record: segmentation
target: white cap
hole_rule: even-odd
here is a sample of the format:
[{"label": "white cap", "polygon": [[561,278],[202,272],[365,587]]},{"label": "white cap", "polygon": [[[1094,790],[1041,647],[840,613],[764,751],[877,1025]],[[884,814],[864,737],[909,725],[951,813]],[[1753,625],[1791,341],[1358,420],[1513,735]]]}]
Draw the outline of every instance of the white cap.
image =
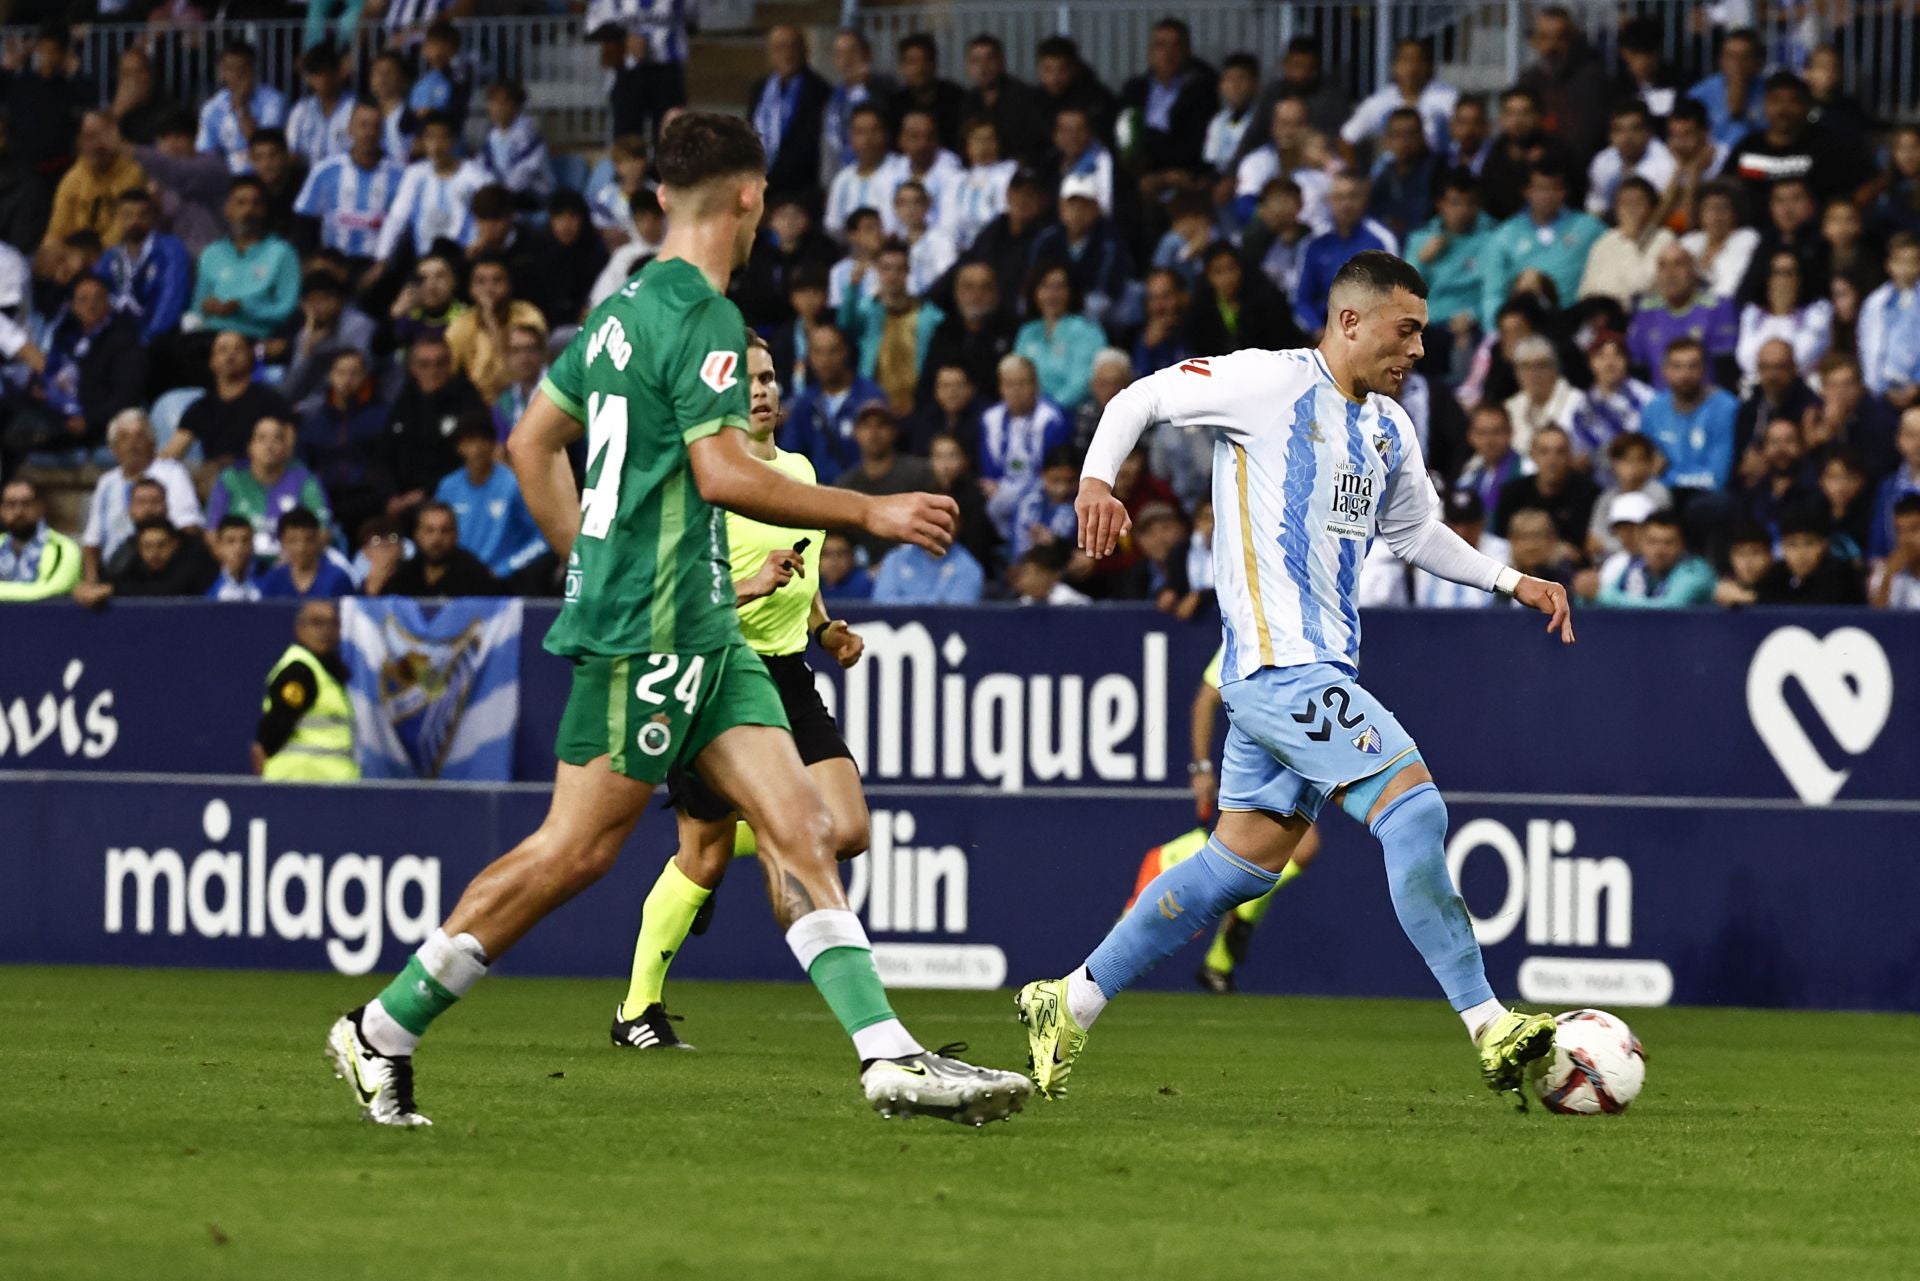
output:
[{"label": "white cap", "polygon": [[1092,175],[1077,173],[1067,176],[1061,183],[1058,194],[1061,199],[1080,197],[1099,203],[1099,188]]},{"label": "white cap", "polygon": [[1609,506],[1607,522],[1611,525],[1625,523],[1639,525],[1654,513],[1656,508],[1652,499],[1642,492],[1627,492],[1615,496]]}]

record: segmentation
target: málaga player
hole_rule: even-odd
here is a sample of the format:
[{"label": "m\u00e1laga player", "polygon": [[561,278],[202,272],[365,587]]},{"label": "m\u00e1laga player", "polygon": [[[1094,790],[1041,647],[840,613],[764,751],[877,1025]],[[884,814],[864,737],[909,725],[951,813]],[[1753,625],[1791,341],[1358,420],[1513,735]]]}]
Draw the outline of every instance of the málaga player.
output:
[{"label": "m\u00e1laga player", "polygon": [[[761,658],[779,694],[801,760],[826,803],[831,820],[830,844],[840,859],[851,858],[867,849],[869,819],[858,770],[835,722],[825,708],[804,655],[811,635],[843,669],[857,663],[864,645],[845,622],[831,619],[816,585],[823,530],[787,528],[729,512],[726,519],[731,578],[744,640]],[[735,856],[757,849],[750,829],[738,825],[733,803],[704,783],[694,771],[676,770],[667,779],[678,818],[678,847],[645,900],[627,995],[615,1012],[610,1035],[615,1046],[642,1049],[685,1047],[664,1008],[663,991],[667,971]],[[746,368],[750,394],[748,452],[768,466],[802,483],[814,483],[815,471],[805,455],[778,449],[773,438],[779,423],[779,391],[772,354],[764,339],[747,334]]]},{"label": "m\u00e1laga player", "polygon": [[1518,1091],[1528,1070],[1552,1051],[1554,1019],[1507,1010],[1486,981],[1480,950],[1444,860],[1447,810],[1411,736],[1356,680],[1359,634],[1356,589],[1361,561],[1376,532],[1402,561],[1448,580],[1506,594],[1549,616],[1548,630],[1570,644],[1574,637],[1565,590],[1489,560],[1445,527],[1412,424],[1391,397],[1423,352],[1426,286],[1414,268],[1388,253],[1367,250],[1339,269],[1329,293],[1329,323],[1318,349],[1240,352],[1167,368],[1135,383],[1108,403],[1086,458],[1077,506],[1081,548],[1097,558],[1110,553],[1129,520],[1110,483],[1143,432],[1156,422],[1212,429],[1216,436],[1213,496],[1219,522],[1212,550],[1226,642],[1221,693],[1229,714],[1215,834],[1200,852],[1157,876],[1081,967],[1064,979],[1028,983],[1017,996],[1036,1083],[1047,1096],[1061,1095],[1095,1021],[1110,999],[1235,906],[1267,894],[1327,800],[1367,825],[1382,845],[1391,898],[1399,920],[1477,1046],[1483,1078],[1495,1092]]},{"label": "m\u00e1laga player", "polygon": [[[689,112],[664,131],[656,160],[670,227],[658,257],[590,315],[516,425],[508,445],[526,504],[552,546],[569,558],[565,600],[545,644],[575,669],[556,748],[559,759],[550,811],[538,830],[474,878],[450,915],[377,997],[340,1019],[329,1032],[328,1053],[369,1119],[394,1126],[426,1124],[415,1105],[412,1054],[421,1037],[524,933],[609,869],[654,789],[674,769],[688,766],[737,805],[757,832],[774,911],[793,953],[854,1043],[866,1098],[881,1113],[923,1113],[976,1123],[1017,1112],[1032,1087],[1024,1078],[927,1053],[893,1014],[860,922],[848,908],[831,845],[829,812],[799,759],[773,679],[741,637],[728,565],[723,507],[799,529],[847,526],[944,552],[957,517],[952,500],[920,493],[878,498],[796,482],[748,453],[742,316],[721,292],[733,270],[746,263],[764,206],[766,156],[756,133],[737,117]],[[585,431],[588,442],[587,488],[576,496],[566,450]]]}]

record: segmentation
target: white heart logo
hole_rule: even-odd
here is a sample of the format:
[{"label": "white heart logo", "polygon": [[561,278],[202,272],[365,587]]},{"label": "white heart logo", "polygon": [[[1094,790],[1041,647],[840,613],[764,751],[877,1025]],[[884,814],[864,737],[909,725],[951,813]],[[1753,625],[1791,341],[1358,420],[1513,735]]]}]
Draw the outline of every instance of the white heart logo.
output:
[{"label": "white heart logo", "polygon": [[1785,699],[1787,680],[1796,679],[1835,742],[1850,756],[1859,756],[1870,748],[1888,720],[1892,702],[1892,674],[1884,650],[1869,632],[1845,626],[1821,638],[1798,626],[1774,630],[1756,650],[1749,669],[1746,694],[1749,714],[1755,730],[1800,798],[1809,805],[1826,805],[1835,798],[1851,771],[1829,767]]}]

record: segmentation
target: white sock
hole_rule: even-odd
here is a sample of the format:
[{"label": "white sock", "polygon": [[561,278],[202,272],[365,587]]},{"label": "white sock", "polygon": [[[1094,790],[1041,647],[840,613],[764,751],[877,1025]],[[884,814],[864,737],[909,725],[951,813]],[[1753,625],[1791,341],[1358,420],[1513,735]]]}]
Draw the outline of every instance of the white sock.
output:
[{"label": "white sock", "polygon": [[420,1038],[393,1019],[377,998],[364,1006],[361,1012],[361,1034],[368,1045],[378,1053],[391,1057],[409,1057],[419,1045]]},{"label": "white sock", "polygon": [[852,1033],[852,1041],[858,1057],[863,1062],[873,1059],[900,1058],[923,1052],[923,1047],[908,1032],[898,1018],[893,1018],[861,1028]]},{"label": "white sock", "polygon": [[487,970],[487,957],[477,939],[470,933],[449,937],[443,929],[436,928],[416,952],[423,966],[435,981],[456,997],[463,997]]},{"label": "white sock", "polygon": [[1067,1003],[1069,1016],[1083,1030],[1089,1029],[1108,1003],[1108,999],[1082,965],[1067,977]]},{"label": "white sock", "polygon": [[1509,1013],[1507,1007],[1497,1000],[1491,999],[1459,1012],[1471,1038],[1477,1039],[1481,1031],[1495,1020]]}]

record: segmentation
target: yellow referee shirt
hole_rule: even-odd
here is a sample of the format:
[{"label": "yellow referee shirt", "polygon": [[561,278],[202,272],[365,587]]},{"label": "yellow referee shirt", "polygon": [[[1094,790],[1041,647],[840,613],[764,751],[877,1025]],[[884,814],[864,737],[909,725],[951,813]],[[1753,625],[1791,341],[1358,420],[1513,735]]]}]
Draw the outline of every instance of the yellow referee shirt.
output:
[{"label": "yellow referee shirt", "polygon": [[[818,587],[818,569],[824,534],[821,530],[798,530],[766,524],[734,512],[726,513],[731,578],[737,583],[753,576],[772,552],[793,547],[802,537],[810,540],[801,558],[805,568],[805,577],[797,574],[771,595],[745,604],[739,611],[739,622],[746,642],[758,653],[775,657],[800,653],[807,648],[809,612]],[[817,483],[814,467],[805,455],[780,450],[768,465],[805,484]]]}]

